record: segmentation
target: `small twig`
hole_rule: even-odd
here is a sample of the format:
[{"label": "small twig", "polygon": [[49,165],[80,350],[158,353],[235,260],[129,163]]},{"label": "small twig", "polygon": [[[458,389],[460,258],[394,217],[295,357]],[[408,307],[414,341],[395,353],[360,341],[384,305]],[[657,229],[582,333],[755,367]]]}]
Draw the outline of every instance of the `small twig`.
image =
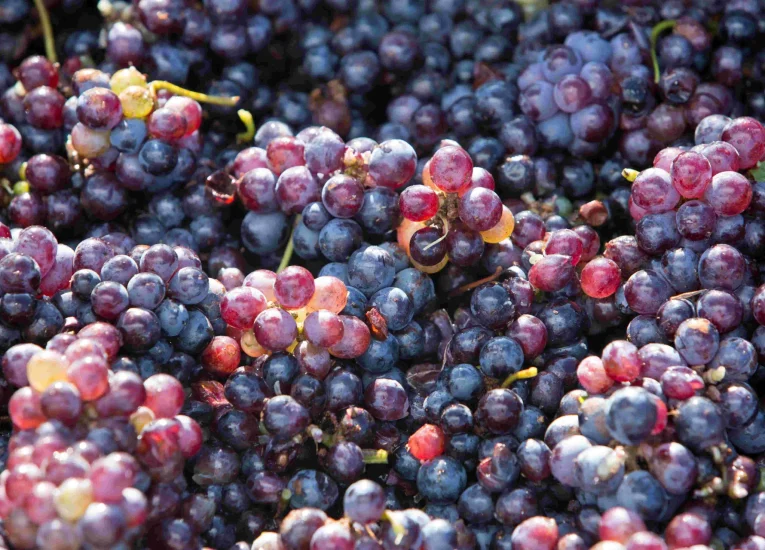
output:
[{"label": "small twig", "polygon": [[519,380],[529,379],[535,377],[538,373],[538,369],[535,367],[531,367],[510,375],[503,381],[501,388],[508,388],[514,383]]},{"label": "small twig", "polygon": [[502,267],[498,266],[493,274],[486,277],[470,283],[461,286],[453,290],[449,293],[449,297],[453,297],[462,294],[471,290],[485,283],[494,281],[499,277],[502,272]]},{"label": "small twig", "polygon": [[640,173],[638,171],[630,168],[626,168],[624,169],[623,169],[621,174],[629,183],[634,182],[637,177]]},{"label": "small twig", "polygon": [[241,144],[249,143],[253,140],[256,130],[252,114],[248,111],[244,109],[239,109],[237,113],[240,119],[245,126],[246,130],[236,135],[237,142]]}]

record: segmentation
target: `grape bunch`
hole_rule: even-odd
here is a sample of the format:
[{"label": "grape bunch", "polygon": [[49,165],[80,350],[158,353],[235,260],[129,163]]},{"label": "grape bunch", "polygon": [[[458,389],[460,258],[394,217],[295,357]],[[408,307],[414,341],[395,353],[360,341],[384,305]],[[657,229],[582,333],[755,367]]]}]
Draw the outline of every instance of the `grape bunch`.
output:
[{"label": "grape bunch", "polygon": [[[378,484],[368,480],[361,480],[352,484],[346,489],[343,499],[344,518],[338,521],[330,518],[322,510],[308,507],[292,511],[284,519],[278,532],[264,532],[254,541],[252,549],[265,550],[280,546],[294,548],[310,547],[315,550],[329,550],[333,549],[350,550],[357,548],[380,548],[382,544],[408,548],[421,548],[425,550],[435,550],[439,548],[457,548],[466,536],[464,524],[453,525],[444,519],[434,519],[418,509],[388,510],[385,490]],[[372,537],[370,533],[378,532],[378,537]]]},{"label": "grape bunch", "polygon": [[[291,265],[277,274],[267,270],[257,270],[245,277],[242,285],[227,291],[220,303],[221,317],[238,337],[242,350],[251,357],[288,350],[294,352],[300,364],[314,374],[323,373],[320,378],[325,376],[331,365],[330,355],[339,358],[350,359],[358,357],[366,351],[370,343],[370,330],[363,321],[353,316],[341,314],[346,307],[348,292],[345,283],[333,276],[314,277],[306,268]],[[221,336],[215,338],[205,353],[214,357],[230,347],[231,337]],[[215,374],[228,375],[239,366],[237,360],[229,361],[230,368]]]},{"label": "grape bunch", "polygon": [[493,244],[505,240],[513,232],[514,222],[513,214],[494,191],[494,179],[485,169],[475,168],[468,153],[458,145],[444,144],[423,167],[423,185],[412,185],[402,191],[399,201],[399,206],[403,216],[409,223],[405,222],[398,228],[398,242],[408,253],[413,265],[429,273],[439,272],[450,260],[460,267],[468,267],[478,262],[483,254],[485,243]]},{"label": "grape bunch", "polygon": [[564,148],[579,156],[591,156],[597,153],[601,145],[607,142],[616,129],[617,115],[610,103],[615,77],[611,70],[629,71],[631,59],[622,58],[622,43],[628,38],[618,34],[610,43],[594,32],[577,32],[567,35],[565,45],[550,47],[539,62],[530,65],[518,76],[519,104],[522,111],[534,123],[542,146],[548,148]]},{"label": "grape bunch", "polygon": [[291,241],[297,255],[306,260],[326,259],[333,262],[345,262],[360,243],[364,232],[374,236],[381,236],[394,230],[399,220],[397,189],[408,183],[415,172],[417,160],[415,152],[409,144],[398,139],[378,144],[366,138],[344,142],[336,133],[325,127],[308,127],[295,136],[285,124],[269,123],[259,128],[254,137],[256,146],[240,151],[230,166],[230,176],[235,179],[234,188],[243,206],[249,211],[242,222],[242,241],[249,251],[261,255],[277,251],[288,239],[288,216],[297,214],[301,216],[295,226]]},{"label": "grape bunch", "polygon": [[[132,544],[143,535],[149,521],[162,541],[168,525],[175,523],[171,515],[162,517],[151,503],[160,484],[174,482],[182,473],[185,462],[200,450],[203,435],[200,426],[189,417],[180,414],[185,398],[182,384],[167,374],[155,374],[144,381],[132,372],[113,372],[109,367],[124,343],[120,331],[110,324],[98,322],[83,327],[76,335],[63,333],[54,336],[44,349],[32,343],[14,346],[3,357],[3,371],[18,387],[8,403],[9,414],[16,430],[9,443],[10,452],[3,474],[0,509],[8,539],[17,548],[50,548],[65,539],[68,548],[78,548],[84,545]],[[195,536],[192,527],[184,524],[190,538]]]}]

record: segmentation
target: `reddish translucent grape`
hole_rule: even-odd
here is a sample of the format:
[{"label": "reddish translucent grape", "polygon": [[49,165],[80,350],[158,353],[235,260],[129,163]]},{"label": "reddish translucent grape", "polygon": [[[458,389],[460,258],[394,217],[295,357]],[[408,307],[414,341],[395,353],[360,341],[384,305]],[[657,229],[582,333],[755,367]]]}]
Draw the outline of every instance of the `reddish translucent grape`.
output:
[{"label": "reddish translucent grape", "polygon": [[234,289],[227,292],[222,299],[220,305],[222,318],[227,324],[243,330],[251,329],[257,316],[267,307],[267,303],[266,299],[260,291],[255,288],[247,286],[242,286]]},{"label": "reddish translucent grape", "polygon": [[315,287],[313,275],[305,268],[298,266],[290,266],[277,274],[274,285],[274,292],[276,299],[283,308],[288,309],[299,309],[307,305],[310,301],[315,291]]},{"label": "reddish translucent grape", "polygon": [[710,162],[701,154],[693,152],[685,152],[676,157],[672,163],[670,172],[672,185],[677,192],[684,198],[699,198],[703,197],[707,187],[711,183],[713,174]]},{"label": "reddish translucent grape", "polygon": [[587,295],[593,298],[605,298],[614,294],[618,289],[621,283],[621,273],[617,264],[608,258],[600,257],[592,260],[586,264],[582,270],[580,277],[580,281],[582,289]]},{"label": "reddish translucent grape", "polygon": [[460,147],[450,145],[441,148],[434,154],[429,163],[429,175],[434,185],[439,189],[447,193],[458,193],[471,184],[473,165],[472,160],[467,152]]},{"label": "reddish translucent grape", "polygon": [[438,211],[439,207],[439,200],[435,191],[427,186],[421,185],[415,185],[405,188],[399,197],[399,206],[402,214],[406,219],[417,222],[426,221],[434,217]]},{"label": "reddish translucent grape", "polygon": [[330,353],[334,356],[343,359],[350,359],[358,357],[364,353],[369,346],[371,335],[369,329],[366,324],[356,317],[341,315],[340,318],[343,324],[343,335],[340,341],[329,349]]}]

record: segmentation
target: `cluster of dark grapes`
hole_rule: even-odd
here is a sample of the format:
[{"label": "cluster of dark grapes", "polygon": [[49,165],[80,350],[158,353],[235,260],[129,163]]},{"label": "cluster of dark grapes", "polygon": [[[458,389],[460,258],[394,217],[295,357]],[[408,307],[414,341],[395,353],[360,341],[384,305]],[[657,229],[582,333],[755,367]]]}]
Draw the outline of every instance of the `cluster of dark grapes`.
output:
[{"label": "cluster of dark grapes", "polygon": [[579,31],[568,35],[564,45],[548,48],[539,62],[530,64],[518,77],[519,103],[522,112],[535,124],[541,147],[552,149],[569,149],[574,155],[589,157],[595,155],[613,134],[616,128],[618,106],[614,107],[607,103],[611,99],[615,78],[612,69],[626,72],[630,70],[630,63],[639,65],[640,58],[632,59],[622,51],[625,35],[616,35],[610,43],[594,32]]},{"label": "cluster of dark grapes", "polygon": [[577,1],[419,0],[132,0],[0,0],[0,60],[0,118],[0,547],[20,549],[321,550],[745,550],[765,548],[764,434],[765,350],[765,187],[761,163],[765,154],[762,8],[757,1]]},{"label": "cluster of dark grapes", "polygon": [[309,261],[325,259],[331,262],[346,262],[351,254],[361,243],[364,234],[379,238],[394,231],[399,221],[398,196],[394,190],[409,182],[416,169],[417,156],[410,145],[402,140],[392,140],[378,144],[367,137],[345,142],[329,128],[311,126],[293,136],[289,127],[282,123],[271,122],[261,127],[255,135],[255,146],[241,151],[230,164],[228,177],[242,205],[249,211],[242,221],[242,240],[245,247],[255,254],[262,255],[277,251],[289,239],[289,215],[301,215],[294,228],[291,243],[297,256]]}]

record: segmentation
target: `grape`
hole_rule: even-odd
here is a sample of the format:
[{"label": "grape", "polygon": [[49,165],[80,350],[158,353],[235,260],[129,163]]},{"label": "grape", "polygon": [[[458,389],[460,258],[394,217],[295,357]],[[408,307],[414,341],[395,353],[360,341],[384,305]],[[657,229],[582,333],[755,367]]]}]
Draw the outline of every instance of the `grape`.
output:
[{"label": "grape", "polygon": [[397,139],[391,139],[383,142],[373,149],[369,161],[368,179],[375,185],[396,189],[401,187],[411,179],[416,169],[417,156],[413,148],[403,140]]},{"label": "grape", "polygon": [[277,301],[286,309],[299,309],[305,306],[310,302],[315,290],[315,286],[313,277],[309,271],[304,268],[297,266],[290,266],[276,276],[274,284],[274,295]]},{"label": "grape", "polygon": [[535,516],[524,521],[514,529],[511,538],[513,548],[517,548],[520,550],[529,550],[535,548],[542,550],[551,550],[554,548],[558,538],[558,527],[554,519],[548,518],[541,516]]},{"label": "grape", "polygon": [[449,145],[438,150],[430,160],[428,172],[433,185],[437,188],[447,193],[457,193],[469,186],[472,180],[472,176],[473,164],[469,154],[465,150],[455,146]]},{"label": "grape", "polygon": [[734,146],[739,154],[741,169],[747,169],[751,168],[762,158],[765,153],[765,130],[761,124],[753,118],[747,117],[741,117],[733,120],[725,126],[721,135],[721,140]]},{"label": "grape", "polygon": [[581,258],[583,251],[583,243],[579,236],[574,231],[567,229],[562,229],[551,232],[545,248],[545,254],[561,254],[570,257],[572,264],[577,265]]},{"label": "grape", "polygon": [[717,174],[712,178],[712,182],[707,189],[704,196],[705,201],[710,204],[718,215],[730,216],[742,213],[748,207],[752,197],[752,190],[751,185],[745,177],[735,172],[729,171],[725,171]]},{"label": "grape", "polygon": [[645,524],[639,515],[633,511],[620,507],[615,507],[606,511],[601,518],[599,529],[599,535],[602,540],[626,543],[635,533],[642,532],[646,530]]},{"label": "grape", "polygon": [[686,547],[698,544],[703,545],[708,543],[712,536],[711,526],[702,518],[694,514],[687,513],[677,515],[669,523],[665,532],[665,538],[669,547]]},{"label": "grape", "polygon": [[601,257],[595,258],[588,262],[582,270],[580,283],[584,292],[589,296],[596,298],[605,298],[615,293],[619,288],[621,281],[620,270],[617,264],[608,258]]},{"label": "grape", "polygon": [[415,185],[405,188],[400,196],[399,203],[402,215],[406,218],[413,221],[425,221],[430,219],[436,215],[439,207],[439,202],[437,194],[430,188],[423,185]]},{"label": "grape", "polygon": [[483,188],[476,188],[467,192],[460,198],[459,205],[459,217],[467,226],[476,231],[487,231],[495,226],[501,219],[503,210],[501,202],[498,197],[493,191]]},{"label": "grape", "polygon": [[534,287],[547,292],[553,292],[561,289],[571,282],[575,275],[575,270],[571,257],[560,254],[551,254],[539,258],[532,266],[529,272],[529,280]]},{"label": "grape", "polygon": [[672,163],[670,172],[672,184],[679,194],[685,198],[700,198],[704,196],[705,191],[711,182],[713,174],[711,164],[703,155],[693,152],[686,152],[677,156]]},{"label": "grape", "polygon": [[254,328],[255,336],[260,344],[267,349],[275,351],[286,349],[291,344],[297,335],[297,327],[294,319],[285,311],[279,308],[271,308],[265,310],[256,317]]},{"label": "grape", "polygon": [[336,175],[329,179],[322,189],[321,196],[322,201],[327,210],[332,216],[342,218],[351,218],[361,210],[364,198],[364,190],[357,180],[344,175]]},{"label": "grape", "polygon": [[[656,168],[650,168],[640,173],[633,184],[632,193],[632,198],[636,206],[644,210],[648,213],[657,213],[666,212],[673,209],[680,199],[680,196],[675,188],[674,183],[667,172]],[[696,195],[687,195],[691,197]]]},{"label": "grape", "polygon": [[266,298],[261,291],[253,287],[247,286],[242,286],[231,290],[225,294],[220,305],[222,318],[230,325],[243,330],[250,329],[253,325],[256,318],[267,306]]},{"label": "grape", "polygon": [[22,137],[18,130],[12,125],[4,123],[0,123],[0,141],[3,145],[0,149],[0,163],[5,164],[13,162],[18,156],[21,151],[22,145]]}]

